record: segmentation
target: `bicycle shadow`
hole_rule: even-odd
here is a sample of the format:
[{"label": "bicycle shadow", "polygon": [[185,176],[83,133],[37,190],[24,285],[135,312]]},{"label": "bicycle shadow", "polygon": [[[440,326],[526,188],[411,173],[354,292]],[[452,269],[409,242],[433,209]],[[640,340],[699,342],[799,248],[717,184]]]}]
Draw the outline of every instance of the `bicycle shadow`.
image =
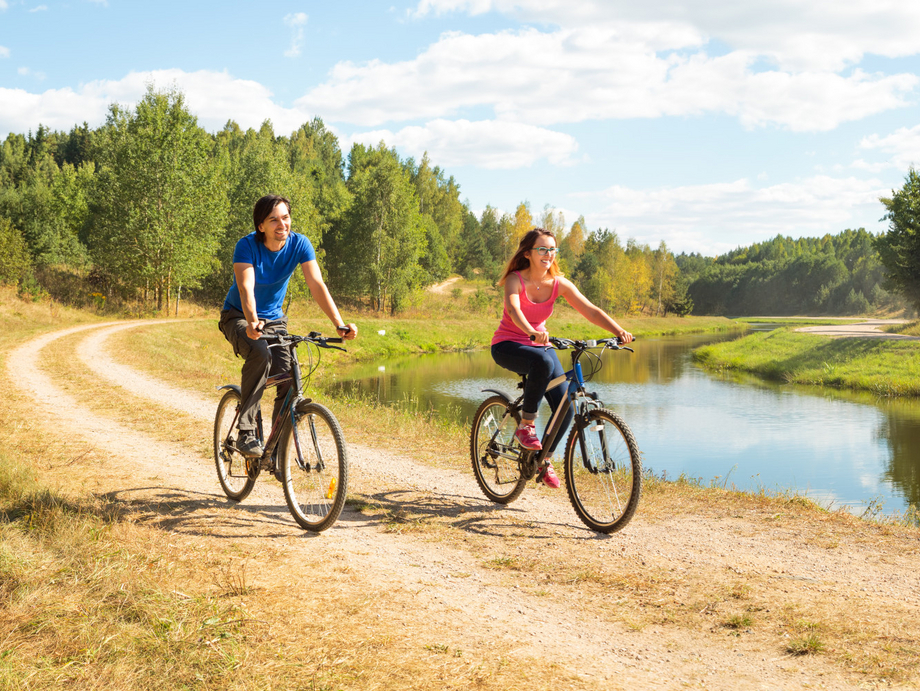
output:
[{"label": "bicycle shadow", "polygon": [[117,490],[100,495],[101,499],[117,512],[119,517],[166,531],[196,536],[205,536],[229,539],[243,537],[260,537],[273,538],[290,536],[292,529],[299,531],[282,498],[280,502],[234,502],[220,493],[209,493],[159,486],[150,486]]},{"label": "bicycle shadow", "polygon": [[558,539],[560,530],[577,532],[570,539],[583,540],[610,539],[611,535],[595,533],[576,521],[569,523],[546,520],[534,509],[493,503],[483,498],[467,495],[441,492],[406,490],[388,490],[372,494],[350,493],[339,521],[375,521],[385,524],[395,532],[400,532],[402,525],[408,533],[427,524],[441,524],[467,533],[491,537],[506,537],[513,534],[519,536],[522,526],[532,532],[527,536],[536,539]]},{"label": "bicycle shadow", "polygon": [[[483,498],[469,495],[425,490],[400,489],[370,493],[349,492],[343,512],[333,527],[383,528],[393,532],[412,533],[417,528],[441,524],[466,533],[489,537],[521,536],[521,528],[526,528],[531,539],[559,539],[561,530],[570,533],[570,539],[581,540],[611,539],[611,535],[595,533],[575,521],[570,523],[546,520],[533,508],[495,504]],[[234,502],[219,492],[207,493],[178,487],[140,486],[117,490],[99,495],[100,499],[121,518],[167,531],[194,536],[228,539],[297,537],[314,538],[323,534],[302,530],[291,517],[279,486],[277,500],[266,500]]]}]

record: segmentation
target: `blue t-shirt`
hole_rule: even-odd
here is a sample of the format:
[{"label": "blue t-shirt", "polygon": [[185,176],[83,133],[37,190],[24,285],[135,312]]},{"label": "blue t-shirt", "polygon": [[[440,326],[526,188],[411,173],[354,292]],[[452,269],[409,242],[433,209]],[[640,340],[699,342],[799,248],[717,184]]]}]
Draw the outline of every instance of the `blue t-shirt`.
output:
[{"label": "blue t-shirt", "polygon": [[[247,263],[253,266],[255,273],[255,285],[254,292],[258,318],[267,321],[278,319],[283,316],[282,307],[289,281],[293,273],[302,263],[315,260],[315,251],[308,238],[298,233],[291,233],[282,248],[276,252],[269,251],[263,243],[259,242],[254,232],[238,240],[234,250],[232,263]],[[224,309],[234,308],[242,312],[242,304],[239,290],[235,277],[225,300]]]}]

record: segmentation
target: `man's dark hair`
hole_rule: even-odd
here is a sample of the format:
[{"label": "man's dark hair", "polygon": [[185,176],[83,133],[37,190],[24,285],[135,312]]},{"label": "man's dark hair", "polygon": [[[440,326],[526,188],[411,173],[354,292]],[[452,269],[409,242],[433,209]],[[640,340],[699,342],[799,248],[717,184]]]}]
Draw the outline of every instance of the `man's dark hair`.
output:
[{"label": "man's dark hair", "polygon": [[287,207],[289,212],[291,212],[291,202],[286,198],[279,195],[265,195],[256,202],[253,211],[253,219],[256,236],[258,241],[264,244],[265,238],[264,234],[258,229],[261,224],[273,211],[279,204],[284,203]]}]

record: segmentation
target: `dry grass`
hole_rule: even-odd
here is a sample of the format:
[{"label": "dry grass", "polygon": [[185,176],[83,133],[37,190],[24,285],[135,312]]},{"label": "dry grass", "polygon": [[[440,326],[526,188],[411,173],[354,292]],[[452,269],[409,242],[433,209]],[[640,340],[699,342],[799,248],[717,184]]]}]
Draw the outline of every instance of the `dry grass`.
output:
[{"label": "dry grass", "polygon": [[[209,540],[206,536],[159,530],[157,519],[165,508],[136,496],[130,502],[86,493],[81,487],[102,469],[107,459],[94,449],[55,434],[52,423],[33,418],[27,398],[6,387],[7,406],[0,413],[1,447],[18,449],[16,457],[0,456],[0,599],[0,688],[222,688],[371,688],[490,689],[557,688],[568,676],[557,671],[530,673],[538,667],[499,647],[486,659],[465,652],[448,632],[435,626],[412,632],[400,624],[415,595],[357,579],[339,556],[328,555],[311,563],[286,563],[283,553],[265,555],[265,546]],[[98,383],[57,343],[46,359],[55,376],[69,382],[70,392],[94,411],[120,419],[157,437],[190,442],[201,423],[151,408],[123,391]],[[23,337],[2,339],[5,353]],[[252,562],[260,565],[257,576],[251,573]]]},{"label": "dry grass", "polygon": [[[87,495],[82,485],[106,460],[96,449],[69,440],[30,414],[29,401],[5,386],[8,405],[0,413],[0,447],[19,450],[15,458],[1,456],[0,499],[4,519],[0,531],[0,688],[299,688],[538,689],[583,686],[560,669],[541,667],[498,643],[486,658],[467,648],[447,628],[415,620],[411,613],[416,593],[353,572],[347,555],[318,553],[314,560],[292,564],[286,551],[244,540],[211,540],[206,533],[169,530],[157,501]],[[382,530],[417,540],[460,546],[511,586],[553,602],[573,602],[628,631],[659,625],[705,638],[766,636],[778,654],[817,656],[871,679],[916,680],[920,629],[910,603],[888,602],[881,608],[865,593],[849,593],[847,601],[818,586],[734,566],[717,570],[619,550],[614,542],[560,540],[548,524],[509,515],[483,528],[483,514],[438,504],[435,497],[377,480],[373,488],[359,485],[349,498],[349,507],[379,518]],[[686,479],[668,483],[649,477],[641,509],[642,521],[677,525],[688,517],[794,531],[798,543],[833,551],[841,545],[866,544],[883,553],[917,552],[916,532],[900,526],[861,522],[845,513],[824,511],[802,499],[707,488]],[[181,441],[210,465],[210,424],[158,408],[88,374],[63,341],[50,348],[43,364],[87,407],[166,441]],[[385,434],[418,461],[466,467],[466,432],[362,402],[337,400],[333,408],[349,434]],[[217,330],[210,339],[191,324],[196,356],[174,356],[157,375],[193,389],[237,376],[239,362],[226,357],[226,346]],[[64,325],[58,320],[22,313],[34,332]],[[3,352],[32,334],[0,337]],[[118,338],[137,344],[146,330],[134,330]],[[186,512],[213,511],[204,503],[185,505]],[[129,357],[147,358],[145,348],[122,350]]]}]

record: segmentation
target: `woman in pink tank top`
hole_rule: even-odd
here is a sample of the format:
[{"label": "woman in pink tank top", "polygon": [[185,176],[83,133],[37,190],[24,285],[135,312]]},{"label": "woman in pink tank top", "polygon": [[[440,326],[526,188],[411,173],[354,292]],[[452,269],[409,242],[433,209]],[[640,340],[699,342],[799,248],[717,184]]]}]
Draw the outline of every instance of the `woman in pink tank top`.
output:
[{"label": "woman in pink tank top", "polygon": [[[556,237],[546,229],[535,228],[524,235],[516,252],[509,261],[498,283],[504,286],[504,307],[501,322],[492,339],[491,352],[497,365],[527,377],[522,404],[522,420],[514,435],[525,449],[542,450],[542,445],[536,434],[534,423],[541,398],[545,397],[553,410],[565,394],[564,387],[555,387],[547,392],[547,384],[565,373],[554,349],[548,346],[549,333],[545,323],[551,315],[556,298],[562,296],[588,321],[613,333],[625,344],[633,341],[632,335],[620,326],[602,310],[586,299],[573,284],[562,276],[556,261]],[[551,488],[559,487],[560,483],[553,469],[550,458],[571,421],[573,413],[570,409],[538,478]]]}]

